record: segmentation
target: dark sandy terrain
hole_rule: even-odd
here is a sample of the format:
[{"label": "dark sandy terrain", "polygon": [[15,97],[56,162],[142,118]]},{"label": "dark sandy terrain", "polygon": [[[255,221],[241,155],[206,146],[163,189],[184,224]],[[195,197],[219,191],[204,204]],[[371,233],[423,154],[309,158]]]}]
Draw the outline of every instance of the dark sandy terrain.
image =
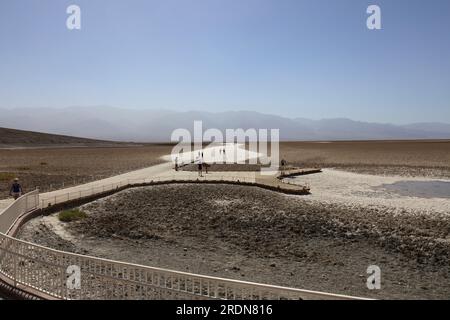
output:
[{"label": "dark sandy terrain", "polygon": [[68,136],[21,130],[5,128],[0,127],[0,148],[10,148],[31,147],[35,148],[37,147],[66,146],[70,146],[74,147],[79,146],[101,146],[124,145],[127,143],[113,142]]},{"label": "dark sandy terrain", "polygon": [[[21,238],[60,249],[131,262],[210,275],[330,292],[378,298],[448,298],[450,294],[450,219],[447,215],[433,216],[416,213],[397,214],[388,208],[376,207],[359,208],[306,201],[302,196],[289,196],[253,187],[222,185],[165,185],[127,190],[81,207],[89,215],[85,220],[66,224],[57,221],[56,217],[46,217],[33,220],[24,227],[20,234]],[[373,291],[366,289],[367,267],[376,264],[382,270],[382,289]]]},{"label": "dark sandy terrain", "polygon": [[38,185],[42,191],[61,189],[63,185],[67,186],[104,178],[122,173],[147,167],[162,162],[160,157],[171,152],[172,146],[163,144],[149,144],[144,146],[104,147],[61,148],[15,149],[0,149],[0,199],[8,197],[10,182],[15,177],[19,177],[25,191],[33,190]]},{"label": "dark sandy terrain", "polygon": [[436,141],[359,141],[321,143],[315,142],[281,142],[280,147],[280,158],[287,160],[289,164],[304,167],[311,167],[334,168],[361,173],[385,175],[422,176],[441,178],[450,178],[450,141],[440,140]]}]

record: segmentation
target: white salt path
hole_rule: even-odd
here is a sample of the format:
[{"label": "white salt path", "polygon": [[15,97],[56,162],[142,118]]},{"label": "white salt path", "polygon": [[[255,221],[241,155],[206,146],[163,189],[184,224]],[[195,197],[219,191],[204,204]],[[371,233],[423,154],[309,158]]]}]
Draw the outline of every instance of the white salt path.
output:
[{"label": "white salt path", "polygon": [[[210,163],[237,163],[252,159],[258,159],[263,154],[252,151],[246,150],[243,144],[238,144],[226,143],[228,144],[207,147],[203,149],[195,151],[190,151],[164,156],[163,159],[175,163],[175,159],[177,159],[179,165],[194,163],[198,163],[201,158],[203,162]],[[203,152],[203,157],[200,156]]]}]

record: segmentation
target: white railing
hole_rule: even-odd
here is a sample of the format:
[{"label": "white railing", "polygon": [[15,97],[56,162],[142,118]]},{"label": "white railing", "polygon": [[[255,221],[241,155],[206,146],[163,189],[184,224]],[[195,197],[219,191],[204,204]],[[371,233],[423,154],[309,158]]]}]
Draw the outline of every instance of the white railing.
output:
[{"label": "white railing", "polygon": [[11,227],[18,218],[23,214],[38,208],[39,204],[39,190],[34,191],[20,197],[0,213],[0,233],[8,233]]},{"label": "white railing", "polygon": [[205,175],[202,177],[167,175],[169,176],[163,176],[150,178],[134,179],[125,179],[119,182],[99,184],[94,184],[90,187],[87,187],[82,189],[78,188],[74,191],[61,192],[55,191],[49,193],[54,195],[41,194],[40,207],[43,208],[57,204],[80,199],[119,189],[126,186],[132,186],[162,182],[167,182],[172,181],[179,182],[208,181],[215,182],[213,181],[226,182],[238,182],[253,184],[256,182],[255,177],[222,176],[210,176]]},{"label": "white railing", "polygon": [[[33,244],[0,234],[0,254],[1,260],[0,273],[20,285],[34,289],[51,296],[62,299],[230,299],[257,300],[264,299],[351,299],[352,297],[246,282],[192,274],[102,259],[59,251]],[[68,275],[67,271],[69,266],[76,266],[80,268],[80,289],[72,289],[67,285]]]},{"label": "white railing", "polygon": [[[247,300],[262,299],[361,299],[354,297],[254,283],[193,274],[109,260],[60,251],[23,241],[7,235],[2,231],[0,235],[0,277],[6,278],[16,287],[20,286],[22,290],[32,289],[48,296],[60,299],[243,299]],[[38,206],[39,195],[35,192],[23,196],[17,200],[0,215],[5,228],[9,229],[21,215]],[[78,192],[78,197],[84,197],[122,187],[126,185],[137,185],[151,182],[180,180],[170,177],[162,177],[150,179],[129,180],[115,184],[100,186]],[[68,268],[74,266],[79,267],[81,284],[78,289],[67,284],[69,276]],[[69,193],[59,198],[45,198],[45,203],[53,204],[75,199],[76,194]],[[224,177],[224,181],[235,181],[236,177]],[[244,179],[240,176],[238,181],[251,182],[251,178]],[[217,177],[210,180],[216,181]]]}]

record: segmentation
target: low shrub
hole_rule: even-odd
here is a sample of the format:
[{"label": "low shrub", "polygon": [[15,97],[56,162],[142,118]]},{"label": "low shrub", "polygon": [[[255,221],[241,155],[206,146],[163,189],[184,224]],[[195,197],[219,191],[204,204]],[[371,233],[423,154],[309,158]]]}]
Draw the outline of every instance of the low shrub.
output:
[{"label": "low shrub", "polygon": [[81,220],[87,217],[86,213],[77,209],[73,209],[71,210],[66,210],[59,213],[58,216],[59,220],[63,222],[71,222]]}]

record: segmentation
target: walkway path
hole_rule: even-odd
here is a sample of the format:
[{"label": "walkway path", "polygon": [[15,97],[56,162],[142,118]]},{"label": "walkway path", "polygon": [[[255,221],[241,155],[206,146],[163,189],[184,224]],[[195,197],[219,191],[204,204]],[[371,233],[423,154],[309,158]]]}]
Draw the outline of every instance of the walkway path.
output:
[{"label": "walkway path", "polygon": [[11,204],[12,204],[14,200],[12,199],[14,198],[10,198],[6,199],[0,200],[0,212],[1,212],[5,209]]},{"label": "walkway path", "polygon": [[[168,179],[181,180],[195,180],[199,179],[216,180],[222,180],[225,178],[240,178],[247,182],[257,182],[274,187],[280,187],[290,190],[299,190],[301,187],[297,185],[291,185],[281,182],[272,175],[262,175],[258,172],[247,172],[243,171],[235,172],[209,172],[207,176],[202,178],[198,176],[198,172],[180,171],[175,172],[173,162],[167,162],[161,164],[115,176],[80,185],[40,194],[41,201],[45,204],[47,200],[63,197],[70,193],[72,194],[102,186],[116,184],[127,180],[131,181],[136,180],[151,179],[159,177]],[[204,154],[204,161],[211,163],[225,160],[230,163],[234,161],[243,161],[261,156],[262,155],[244,150],[242,145],[227,144],[223,146],[209,147],[199,151],[184,153],[181,161],[187,162],[191,160],[198,161],[198,156],[199,152]],[[0,212],[10,204],[12,203],[12,199],[0,200]],[[176,156],[168,155],[163,157],[164,160],[171,161]]]},{"label": "walkway path", "polygon": [[166,175],[170,172],[173,172],[171,163],[165,163],[156,165],[146,168],[107,178],[88,183],[67,188],[40,194],[40,198],[44,200],[47,199],[54,199],[52,198],[63,196],[69,193],[75,193],[89,189],[111,184],[116,184],[128,180],[134,180],[157,177],[158,176]]},{"label": "walkway path", "polygon": [[250,159],[258,159],[263,154],[251,151],[245,149],[243,144],[238,144],[226,143],[226,144],[215,146],[209,146],[201,150],[194,151],[188,152],[184,152],[181,154],[175,154],[167,155],[162,158],[167,161],[175,162],[175,158],[178,158],[178,164],[188,164],[194,162],[198,162],[202,153],[203,155],[203,162],[210,163],[234,163],[243,162]]}]

